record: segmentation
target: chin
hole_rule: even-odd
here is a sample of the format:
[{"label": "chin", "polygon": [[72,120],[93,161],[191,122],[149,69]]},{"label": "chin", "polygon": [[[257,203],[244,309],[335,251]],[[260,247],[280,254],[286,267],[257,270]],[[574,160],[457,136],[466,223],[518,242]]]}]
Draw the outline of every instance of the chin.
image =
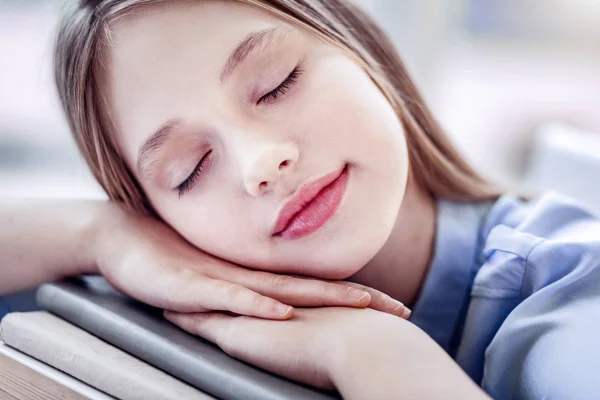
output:
[{"label": "chin", "polygon": [[311,257],[307,259],[306,256],[296,264],[294,273],[321,279],[334,280],[344,280],[356,274],[374,257],[381,246],[368,246],[364,243],[356,246],[343,246],[338,252],[323,250],[315,253],[320,255],[319,259]]},{"label": "chin", "polygon": [[320,265],[319,270],[312,275],[316,278],[330,280],[344,280],[350,277],[355,274],[363,268],[364,264],[362,265],[357,265],[352,267],[336,265],[337,266],[325,265]]}]

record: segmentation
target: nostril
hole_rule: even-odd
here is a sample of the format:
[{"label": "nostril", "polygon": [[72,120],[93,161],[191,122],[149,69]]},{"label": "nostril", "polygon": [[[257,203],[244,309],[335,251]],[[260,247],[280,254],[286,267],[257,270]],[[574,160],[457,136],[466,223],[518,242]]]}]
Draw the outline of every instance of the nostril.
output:
[{"label": "nostril", "polygon": [[288,166],[289,164],[289,160],[284,160],[286,161],[281,162],[279,166],[279,168],[280,170]]},{"label": "nostril", "polygon": [[264,181],[259,184],[259,188],[261,191],[266,189],[267,185],[268,185],[267,182]]}]

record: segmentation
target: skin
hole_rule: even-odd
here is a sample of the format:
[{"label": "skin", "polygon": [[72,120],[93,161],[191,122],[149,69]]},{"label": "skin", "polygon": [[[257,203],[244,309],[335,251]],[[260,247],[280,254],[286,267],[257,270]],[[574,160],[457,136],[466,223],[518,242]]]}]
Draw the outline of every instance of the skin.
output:
[{"label": "skin", "polygon": [[157,220],[127,210],[115,202],[88,200],[33,200],[15,199],[0,201],[0,282],[0,296],[72,275],[100,273],[114,286],[126,294],[148,304],[168,310],[189,313],[217,310],[270,319],[290,319],[295,311],[289,306],[307,307],[340,306],[353,307],[367,307],[390,314],[407,317],[406,308],[383,293],[355,283],[343,281],[327,281],[288,276],[252,270],[217,259],[186,242],[175,232]]},{"label": "skin", "polygon": [[[409,172],[409,163],[403,127],[389,103],[363,70],[341,50],[260,9],[237,2],[205,1],[158,4],[113,22],[110,45],[105,52],[108,67],[104,77],[107,111],[120,151],[160,216],[190,243],[219,258],[255,269],[276,273],[296,274],[326,279],[347,279],[381,290],[408,305],[414,300],[426,271],[432,248],[435,218],[433,200],[419,188]],[[322,228],[307,236],[292,240],[271,235],[279,211],[300,185],[349,165],[349,185],[339,210]],[[272,28],[280,29],[266,48],[249,56],[223,80],[223,68],[235,47],[251,33]],[[140,149],[153,133],[170,121],[171,130],[160,146],[140,161]],[[183,194],[177,190],[210,150],[197,181]],[[285,80],[297,66],[302,71],[275,100],[267,95]]]},{"label": "skin", "polygon": [[[192,244],[216,257],[254,269],[279,274],[296,274],[325,279],[347,279],[379,289],[408,304],[414,300],[430,262],[435,229],[434,202],[411,177],[404,128],[389,103],[363,70],[341,50],[259,9],[237,2],[205,1],[201,2],[164,2],[119,19],[112,27],[110,44],[105,50],[104,94],[107,114],[121,154],[163,220]],[[426,334],[405,320],[373,310],[334,308],[297,309],[293,319],[276,321],[212,312],[165,312],[166,318],[188,331],[213,341],[229,354],[272,371],[323,388],[336,388],[347,398],[393,398],[398,392],[410,398],[483,398],[487,397]],[[349,184],[342,203],[334,216],[316,232],[293,240],[275,236],[272,231],[280,209],[302,184],[340,169],[349,166]],[[254,32],[279,29],[266,48],[252,54],[228,73],[223,72],[236,46]],[[181,188],[202,158],[206,161],[193,184]],[[147,147],[155,132],[167,126],[170,133]],[[275,98],[268,95],[287,82]]]},{"label": "skin", "polygon": [[454,362],[435,342],[414,325],[403,319],[369,309],[328,308],[298,309],[293,319],[284,321],[270,321],[247,317],[236,317],[219,313],[180,314],[167,312],[166,318],[192,333],[200,335],[214,342],[231,355],[282,375],[325,389],[336,388],[344,399],[446,399],[490,399]]},{"label": "skin", "polygon": [[[213,341],[231,355],[290,378],[327,389],[336,388],[346,398],[488,398],[429,337],[410,322],[387,313],[397,308],[373,289],[359,287],[372,295],[362,298],[362,308],[370,301],[380,310],[337,307],[297,309],[293,319],[285,306],[258,293],[302,306],[329,305],[358,305],[359,299],[341,301],[340,291],[350,294],[340,283],[305,281],[277,274],[297,274],[326,279],[346,279],[379,289],[409,304],[413,301],[429,265],[435,225],[434,202],[411,177],[403,128],[389,104],[364,72],[340,50],[260,10],[235,2],[204,1],[200,2],[172,2],[143,9],[114,23],[110,44],[105,53],[108,68],[104,78],[107,113],[123,157],[140,182],[158,213],[176,232],[149,218],[134,215],[111,204],[75,202],[42,206],[19,204],[0,208],[0,223],[15,227],[20,234],[0,237],[6,259],[29,267],[30,275],[16,273],[9,285],[0,290],[15,290],[41,278],[36,274],[44,272],[44,280],[80,272],[101,272],[116,286],[132,296],[168,310],[164,316],[184,329]],[[280,208],[301,184],[339,169],[348,164],[351,180],[340,209],[321,229],[301,239],[289,240],[273,236],[271,231]],[[233,48],[252,31],[276,28],[286,31],[267,50],[244,61],[225,80],[221,71]],[[140,147],[165,122],[175,120],[169,136],[149,159],[139,160]],[[279,85],[298,64],[302,71],[286,93],[267,103],[258,100]],[[209,150],[212,155],[195,184],[183,195],[177,188]],[[311,290],[331,294],[331,298],[306,295]],[[203,311],[228,310],[245,316]],[[235,263],[259,270],[248,272]],[[231,263],[213,258],[193,246]],[[274,321],[247,315],[282,319]]]}]

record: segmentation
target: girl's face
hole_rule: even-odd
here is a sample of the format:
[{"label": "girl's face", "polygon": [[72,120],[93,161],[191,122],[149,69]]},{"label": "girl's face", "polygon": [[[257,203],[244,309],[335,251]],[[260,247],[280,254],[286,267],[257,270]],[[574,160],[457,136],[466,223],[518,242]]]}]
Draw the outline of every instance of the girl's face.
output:
[{"label": "girl's face", "polygon": [[259,8],[232,1],[168,2],[142,9],[115,22],[107,51],[106,95],[110,117],[121,153],[160,216],[192,244],[218,257],[253,268],[274,272],[300,274],[329,279],[345,279],[359,270],[383,247],[395,223],[405,190],[408,172],[408,158],[403,129],[390,104],[363,70],[341,50]]}]

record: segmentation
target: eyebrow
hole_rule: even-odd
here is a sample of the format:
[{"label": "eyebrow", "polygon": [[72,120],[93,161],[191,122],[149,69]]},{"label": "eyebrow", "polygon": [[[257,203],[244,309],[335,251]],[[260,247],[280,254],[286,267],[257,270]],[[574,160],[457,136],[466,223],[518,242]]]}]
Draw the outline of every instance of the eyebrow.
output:
[{"label": "eyebrow", "polygon": [[[275,43],[280,41],[286,37],[290,30],[279,27],[274,27],[253,32],[249,34],[238,44],[229,57],[221,71],[220,78],[221,83],[225,83],[238,67],[252,55],[265,50]],[[178,127],[182,125],[181,121],[177,119],[171,119],[166,122],[143,143],[138,152],[137,169],[140,175],[146,175],[149,171],[151,164],[149,161],[152,155],[160,149],[166,142],[172,132]]]},{"label": "eyebrow", "polygon": [[166,142],[172,131],[181,125],[180,121],[176,119],[171,119],[165,123],[143,143],[139,150],[138,154],[137,169],[141,175],[147,175],[150,168],[150,163],[148,162],[152,154],[160,149]]},{"label": "eyebrow", "polygon": [[259,51],[264,51],[276,41],[282,40],[290,31],[279,27],[275,27],[253,32],[247,35],[238,45],[231,54],[226,63],[221,73],[220,79],[223,84],[227,79],[235,70],[242,63],[251,55]]}]

